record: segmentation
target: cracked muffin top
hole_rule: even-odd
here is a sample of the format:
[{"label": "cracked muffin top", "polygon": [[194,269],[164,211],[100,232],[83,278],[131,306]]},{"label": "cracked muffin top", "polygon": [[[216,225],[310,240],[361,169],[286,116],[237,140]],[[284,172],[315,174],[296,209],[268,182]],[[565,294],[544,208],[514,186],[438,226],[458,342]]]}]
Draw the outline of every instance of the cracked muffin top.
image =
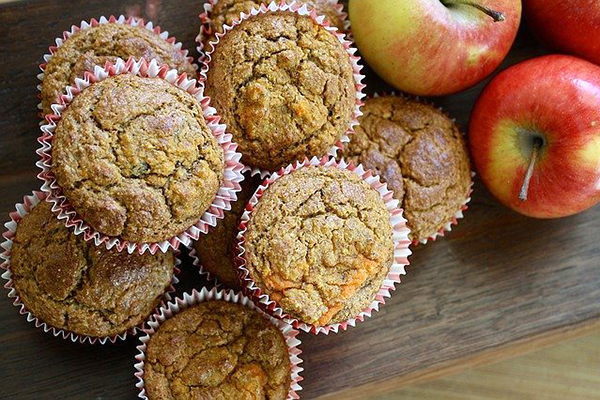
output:
[{"label": "cracked muffin top", "polygon": [[172,68],[178,69],[180,73],[186,73],[191,77],[196,77],[196,72],[193,66],[174,45],[144,27],[138,27],[117,23],[106,23],[98,26],[78,31],[71,36],[58,48],[48,63],[45,70],[42,85],[42,107],[44,115],[52,112],[50,106],[57,101],[58,96],[65,92],[66,86],[75,84],[75,78],[82,77],[85,70],[92,70],[95,64],[103,66],[106,61],[114,62],[118,57],[126,60],[130,57],[152,59],[156,59],[161,64],[166,64]]},{"label": "cracked muffin top", "polygon": [[224,211],[224,219],[221,221],[206,234],[200,236],[198,240],[195,244],[196,254],[203,269],[214,275],[217,279],[228,287],[234,289],[239,290],[240,286],[237,273],[237,269],[233,263],[235,239],[238,231],[237,228],[240,216],[243,214],[246,205],[263,180],[258,176],[251,177],[247,174],[245,178],[241,183],[242,190],[237,194],[238,200],[231,205],[231,210]]},{"label": "cracked muffin top", "polygon": [[306,323],[321,326],[347,320],[354,317],[371,304],[393,262],[394,245],[389,213],[378,192],[352,172],[332,167],[316,167],[312,166],[299,169],[278,179],[267,189],[251,214],[244,246],[246,265],[251,277],[264,294],[268,294],[288,314]]},{"label": "cracked muffin top", "polygon": [[224,153],[204,119],[201,107],[192,95],[160,78],[147,78],[126,74],[112,77],[91,85],[76,96],[64,112],[56,127],[52,143],[52,170],[66,197],[81,218],[100,233],[134,242],[160,242],[181,233],[198,221],[211,204],[222,182],[224,171]]},{"label": "cracked muffin top", "polygon": [[323,156],[342,136],[350,126],[354,113],[356,90],[352,62],[344,47],[334,35],[308,17],[291,12],[275,12],[251,17],[223,36],[212,57],[207,75],[206,94],[212,98],[211,105],[217,109],[243,156],[242,160],[245,164],[271,171],[276,170],[294,161],[313,156]]},{"label": "cracked muffin top", "polygon": [[263,399],[275,400],[286,398],[291,384],[291,365],[285,340],[281,331],[262,315],[256,311],[240,305],[221,301],[207,301],[191,307],[166,320],[151,337],[148,342],[144,367],[144,385],[149,399]]},{"label": "cracked muffin top", "polygon": [[38,318],[54,327],[93,337],[104,337],[123,333],[144,321],[158,305],[173,277],[174,259],[173,252],[141,255],[114,252],[95,245],[72,233],[51,213],[51,203],[41,202],[19,222],[10,255],[10,267],[16,292],[27,309]]},{"label": "cracked muffin top", "polygon": [[360,123],[344,151],[344,158],[352,160],[377,173],[394,193],[394,197],[399,200],[410,231],[410,240],[428,239],[452,220],[456,212],[460,210],[468,195],[471,183],[470,163],[463,136],[454,122],[437,108],[399,96],[387,96],[368,99],[362,109],[364,115],[359,119]]},{"label": "cracked muffin top", "polygon": [[[213,7],[209,16],[210,20],[210,30],[212,35],[201,39],[207,47],[209,41],[215,40],[215,33],[223,33],[223,25],[231,25],[235,20],[239,19],[241,12],[248,14],[254,8],[259,8],[262,3],[268,4],[268,2],[260,0],[218,0]],[[335,7],[335,3],[330,0],[299,0],[298,3],[307,5],[309,10],[316,9],[317,15],[325,16],[325,20],[332,26],[337,27],[340,32],[344,32],[344,21],[338,12]],[[285,0],[289,4],[293,0]]]}]

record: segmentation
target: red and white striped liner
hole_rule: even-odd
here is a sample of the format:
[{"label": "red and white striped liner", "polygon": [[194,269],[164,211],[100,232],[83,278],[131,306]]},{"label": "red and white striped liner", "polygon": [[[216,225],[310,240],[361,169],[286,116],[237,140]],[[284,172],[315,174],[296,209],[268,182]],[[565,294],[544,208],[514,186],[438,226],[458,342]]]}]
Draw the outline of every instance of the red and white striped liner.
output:
[{"label": "red and white striped liner", "polygon": [[[210,25],[212,12],[214,7],[218,2],[220,0],[208,0],[203,5],[203,11],[199,16],[201,25],[200,27],[200,31],[196,39],[198,53],[200,54],[198,62],[202,63],[204,59],[204,37],[210,37],[212,34],[212,30]],[[344,9],[344,5],[337,0],[324,0],[329,3],[338,15],[343,24],[344,33],[349,37],[351,33],[350,30],[350,22],[347,14]],[[284,0],[280,3],[287,3],[288,1]],[[335,25],[334,28],[338,29]]]},{"label": "red and white striped liner", "polygon": [[220,288],[222,284],[211,272],[204,268],[199,259],[195,245],[191,244],[193,245],[189,246],[188,245],[189,255],[192,259],[192,265],[197,268],[200,276],[209,282],[213,283],[215,288]]},{"label": "red and white striped liner", "polygon": [[[86,241],[93,240],[96,245],[105,244],[108,249],[115,248],[119,251],[126,250],[130,253],[137,250],[141,253],[148,251],[153,254],[158,251],[166,252],[169,248],[177,249],[180,244],[188,245],[202,233],[206,233],[210,226],[215,226],[218,220],[224,217],[224,210],[230,210],[231,202],[237,199],[236,193],[241,190],[240,183],[244,178],[242,172],[243,166],[240,162],[241,154],[236,152],[237,144],[233,143],[231,134],[226,133],[226,126],[219,123],[220,118],[209,104],[210,98],[203,96],[202,90],[194,79],[188,79],[184,74],[178,75],[177,70],[171,69],[166,65],[159,66],[155,59],[148,62],[144,59],[137,61],[131,58],[126,62],[120,59],[115,63],[106,62],[105,67],[96,66],[93,72],[86,72],[83,79],[76,78],[76,87],[69,86],[60,98],[60,103],[52,105],[54,113],[46,116],[47,124],[41,127],[42,134],[37,140],[42,146],[36,153],[42,158],[35,164],[43,170],[37,176],[44,182],[41,189],[48,194],[47,200],[53,203],[53,211],[58,213],[58,218],[63,221],[67,227],[74,227],[74,233],[78,235],[82,234]],[[119,74],[133,74],[138,76],[160,78],[191,94],[201,106],[208,126],[223,149],[225,162],[224,181],[210,207],[199,219],[197,223],[178,235],[164,241],[152,243],[133,243],[117,237],[110,237],[95,230],[80,217],[64,195],[51,169],[52,161],[52,140],[54,132],[63,112],[78,93],[95,83]]]},{"label": "red and white striped liner", "polygon": [[146,358],[145,354],[148,342],[152,336],[167,319],[172,317],[179,312],[202,302],[219,300],[241,305],[259,312],[281,331],[286,341],[291,365],[291,383],[287,399],[299,399],[298,391],[302,390],[299,382],[304,379],[299,375],[304,369],[298,365],[303,362],[299,356],[302,352],[298,347],[301,343],[296,337],[300,333],[287,324],[266,314],[256,307],[250,299],[242,294],[234,291],[214,288],[209,291],[203,287],[200,291],[194,290],[190,293],[184,293],[182,297],[178,297],[159,309],[149,320],[144,331],[147,335],[140,337],[141,344],[136,347],[139,351],[135,358],[137,362],[134,365],[136,371],[134,375],[137,379],[136,387],[140,390],[138,397],[147,400],[144,383],[144,362]]},{"label": "red and white striped liner", "polygon": [[[82,343],[88,342],[91,344],[98,342],[104,345],[107,341],[114,343],[118,340],[125,340],[129,334],[134,336],[142,329],[145,322],[140,323],[139,325],[127,331],[117,335],[102,337],[94,337],[77,333],[52,326],[39,319],[28,310],[21,300],[15,288],[10,267],[10,256],[14,237],[18,228],[18,223],[38,204],[46,199],[46,194],[35,190],[32,195],[24,196],[23,203],[18,203],[14,206],[16,210],[10,213],[10,221],[5,224],[6,230],[3,234],[4,241],[1,244],[3,251],[0,257],[4,260],[0,266],[5,271],[1,276],[6,282],[3,286],[9,290],[8,297],[14,299],[13,305],[19,308],[19,313],[26,316],[27,321],[33,323],[36,328],[42,328],[44,332],[49,332],[56,337],[60,336],[64,339]],[[179,282],[177,276],[180,271],[179,266],[181,263],[178,250],[174,252],[175,265],[173,277],[171,284],[165,292],[164,296],[156,310],[167,302],[171,300],[171,296],[175,291],[174,285]]]},{"label": "red and white striped liner", "polygon": [[[378,311],[380,305],[385,303],[385,298],[391,296],[390,291],[395,290],[395,284],[400,283],[400,275],[406,275],[405,267],[409,264],[408,258],[412,252],[408,249],[411,243],[408,238],[409,230],[402,215],[403,211],[399,207],[399,201],[393,198],[393,193],[387,189],[387,185],[381,182],[378,176],[365,169],[360,165],[348,164],[343,159],[339,161],[328,157],[318,158],[314,157],[310,160],[306,159],[304,161],[291,164],[270,176],[257,190],[249,202],[240,220],[239,231],[237,237],[235,262],[245,291],[261,309],[298,329],[314,334],[336,332],[346,330],[348,326],[355,326],[358,321],[363,321],[366,317],[370,317],[373,311]],[[308,166],[329,166],[344,170],[351,171],[356,174],[380,194],[390,214],[390,221],[393,231],[394,253],[394,261],[375,298],[370,305],[357,316],[346,321],[323,326],[317,326],[305,323],[287,314],[275,301],[270,299],[269,295],[263,293],[253,280],[250,273],[246,266],[244,243],[249,221],[251,219],[254,208],[270,185],[281,177]]]},{"label": "red and white striped liner", "polygon": [[[471,195],[473,191],[473,186],[474,184],[473,179],[476,175],[474,171],[471,171],[471,181],[467,195],[465,200],[461,206],[447,223],[435,233],[428,238],[420,239],[416,239],[412,241],[412,245],[416,246],[420,244],[426,244],[430,241],[435,241],[439,237],[444,237],[446,233],[450,232],[453,226],[457,225],[460,219],[464,218],[464,213],[468,208],[468,204],[471,200]],[[448,115],[443,108],[437,106],[431,102],[423,99],[417,96],[414,97],[392,91],[387,92],[375,93],[371,96],[374,98],[392,96],[400,97],[422,103],[439,109],[443,113],[447,115],[455,123],[455,119]]]},{"label": "red and white striped liner", "polygon": [[[56,52],[59,47],[74,34],[79,31],[84,30],[104,24],[113,23],[142,27],[158,35],[163,39],[173,45],[197,70],[197,66],[194,62],[193,57],[189,56],[189,51],[182,48],[181,42],[177,42],[175,37],[169,37],[168,31],[161,31],[160,26],[156,26],[150,21],[145,21],[144,19],[133,17],[125,17],[123,14],[118,17],[111,15],[107,18],[104,15],[97,19],[93,18],[89,21],[81,21],[80,26],[72,25],[70,30],[63,32],[61,37],[55,39],[56,44],[49,47],[48,53],[43,56],[44,62],[39,65],[41,71],[37,76],[40,82],[37,86],[39,93],[38,95],[41,99],[42,84],[44,79],[44,75],[47,64]],[[44,118],[41,101],[38,105],[42,119]]]},{"label": "red and white striped liner", "polygon": [[[361,73],[363,67],[358,62],[362,59],[356,55],[357,50],[351,41],[347,39],[343,33],[337,32],[337,28],[330,26],[323,16],[317,16],[315,9],[309,10],[306,5],[301,5],[295,0],[288,4],[283,0],[278,3],[273,0],[268,6],[263,4],[258,8],[253,8],[249,14],[241,13],[240,18],[234,21],[232,25],[223,25],[224,33],[216,33],[216,40],[210,42],[200,69],[200,75],[201,85],[207,78],[207,74],[210,68],[211,56],[220,40],[224,36],[243,21],[259,14],[264,14],[281,11],[293,12],[305,16],[309,16],[318,24],[319,24],[336,37],[343,46],[350,58],[353,68],[353,74],[355,82],[356,94],[353,118],[348,127],[340,139],[328,150],[327,155],[335,158],[338,152],[343,150],[344,144],[349,142],[349,135],[354,132],[354,127],[359,124],[358,119],[362,114],[360,108],[363,104],[364,92],[365,84],[362,83],[364,77]],[[244,172],[250,171],[252,176],[259,175],[264,179],[273,172],[265,170],[256,167],[246,166]]]}]

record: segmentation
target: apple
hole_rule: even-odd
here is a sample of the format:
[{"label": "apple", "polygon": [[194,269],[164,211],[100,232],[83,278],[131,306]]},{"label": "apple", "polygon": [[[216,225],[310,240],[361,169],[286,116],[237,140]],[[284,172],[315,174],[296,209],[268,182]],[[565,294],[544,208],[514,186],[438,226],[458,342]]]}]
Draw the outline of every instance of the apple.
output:
[{"label": "apple", "polygon": [[525,15],[533,33],[542,41],[563,52],[574,54],[600,65],[600,3],[596,0],[562,0],[558,1],[544,0],[524,0],[523,3]]},{"label": "apple", "polygon": [[451,94],[473,86],[489,75],[504,59],[516,36],[521,16],[521,0],[349,0],[349,14],[353,35],[361,55],[375,72],[390,84],[403,91],[418,95],[430,96]]},{"label": "apple", "polygon": [[575,214],[587,209],[600,201],[600,67],[582,59],[565,55],[549,55],[525,61],[503,71],[488,84],[475,104],[469,126],[469,145],[474,165],[484,184],[502,203],[523,214],[539,218],[556,218]]}]

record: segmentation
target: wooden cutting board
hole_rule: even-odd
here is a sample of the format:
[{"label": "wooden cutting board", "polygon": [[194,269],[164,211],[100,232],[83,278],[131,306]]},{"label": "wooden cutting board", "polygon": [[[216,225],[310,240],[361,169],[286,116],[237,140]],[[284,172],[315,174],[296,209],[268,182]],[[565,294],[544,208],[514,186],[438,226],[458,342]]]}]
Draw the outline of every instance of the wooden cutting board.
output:
[{"label": "wooden cutting board", "polygon": [[[426,246],[416,248],[406,277],[388,302],[374,317],[343,333],[317,337],[301,334],[304,364],[303,397],[363,397],[407,383],[508,356],[600,328],[600,206],[572,218],[553,221],[527,219],[504,208],[477,182],[470,210],[450,235]],[[40,185],[35,167],[38,130],[36,76],[41,57],[61,32],[82,19],[120,13],[150,18],[174,35],[195,55],[194,46],[201,0],[162,1],[158,0],[44,1],[7,1],[0,6],[0,211],[5,222],[14,204]],[[114,345],[84,345],[67,342],[36,329],[22,317],[8,299],[0,300],[0,380],[3,384],[2,396],[17,398],[67,398],[130,399],[136,395],[133,364],[137,341],[134,337]],[[465,127],[473,104],[482,89],[481,85],[460,94],[434,100]],[[524,28],[503,67],[544,52]],[[179,293],[204,284],[188,262],[183,269]],[[372,72],[366,70],[369,93],[387,89]]]}]

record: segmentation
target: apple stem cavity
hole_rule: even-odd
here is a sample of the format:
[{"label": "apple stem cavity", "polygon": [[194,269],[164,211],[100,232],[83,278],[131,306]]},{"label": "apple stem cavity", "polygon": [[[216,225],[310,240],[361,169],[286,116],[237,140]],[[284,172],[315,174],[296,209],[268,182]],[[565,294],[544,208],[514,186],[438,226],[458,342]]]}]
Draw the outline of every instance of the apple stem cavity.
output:
[{"label": "apple stem cavity", "polygon": [[521,188],[519,196],[519,200],[523,202],[527,200],[528,196],[528,192],[530,183],[534,170],[536,164],[539,157],[539,154],[544,142],[540,137],[534,139],[534,141],[528,168]]},{"label": "apple stem cavity", "polygon": [[505,17],[503,13],[498,11],[493,10],[487,7],[468,0],[440,0],[444,6],[461,5],[465,5],[473,7],[484,13],[492,18],[496,22],[500,22],[505,21]]}]

